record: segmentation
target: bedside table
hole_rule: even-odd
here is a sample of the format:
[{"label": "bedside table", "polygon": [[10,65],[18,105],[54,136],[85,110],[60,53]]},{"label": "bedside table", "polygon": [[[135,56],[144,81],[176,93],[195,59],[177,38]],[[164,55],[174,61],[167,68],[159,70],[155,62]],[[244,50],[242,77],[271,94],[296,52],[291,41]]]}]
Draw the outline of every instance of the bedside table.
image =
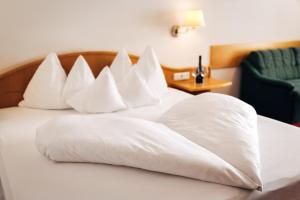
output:
[{"label": "bedside table", "polygon": [[213,89],[221,88],[231,86],[232,84],[232,82],[230,81],[213,79],[211,78],[206,78],[202,84],[197,84],[196,85],[195,80],[180,81],[172,82],[171,87],[184,91],[188,93],[196,95],[204,92],[208,92],[212,90]]}]

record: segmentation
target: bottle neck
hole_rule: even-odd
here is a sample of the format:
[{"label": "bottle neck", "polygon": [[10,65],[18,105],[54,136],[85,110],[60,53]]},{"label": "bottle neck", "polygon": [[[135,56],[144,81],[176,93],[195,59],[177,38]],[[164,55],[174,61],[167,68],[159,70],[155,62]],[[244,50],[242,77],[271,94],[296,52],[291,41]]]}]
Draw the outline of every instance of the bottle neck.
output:
[{"label": "bottle neck", "polygon": [[202,70],[202,56],[199,56],[198,70],[200,73]]}]

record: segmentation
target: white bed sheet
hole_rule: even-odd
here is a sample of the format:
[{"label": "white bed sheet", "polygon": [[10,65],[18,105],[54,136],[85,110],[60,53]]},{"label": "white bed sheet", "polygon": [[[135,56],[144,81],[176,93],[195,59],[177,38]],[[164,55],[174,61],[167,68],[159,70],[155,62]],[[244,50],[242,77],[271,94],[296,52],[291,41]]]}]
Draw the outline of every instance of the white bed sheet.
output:
[{"label": "white bed sheet", "polygon": [[[60,115],[75,114],[74,110],[56,111],[39,110],[14,107],[0,110],[0,127],[1,163],[0,174],[6,194],[8,200],[54,200],[100,199],[113,200],[118,199],[143,200],[154,199],[158,200],[201,199],[244,199],[252,193],[249,191],[227,186],[199,181],[186,178],[131,168],[99,164],[75,163],[55,163],[42,156],[37,150],[34,143],[35,129],[48,120]],[[299,175],[300,164],[299,151],[300,132],[298,128],[260,116],[258,122],[260,140],[262,171],[262,178],[265,185],[276,183],[278,180],[289,179]],[[152,120],[156,120],[164,112],[177,102],[189,97],[191,95],[169,88],[169,94],[160,105],[141,108],[117,113],[118,114]]]}]

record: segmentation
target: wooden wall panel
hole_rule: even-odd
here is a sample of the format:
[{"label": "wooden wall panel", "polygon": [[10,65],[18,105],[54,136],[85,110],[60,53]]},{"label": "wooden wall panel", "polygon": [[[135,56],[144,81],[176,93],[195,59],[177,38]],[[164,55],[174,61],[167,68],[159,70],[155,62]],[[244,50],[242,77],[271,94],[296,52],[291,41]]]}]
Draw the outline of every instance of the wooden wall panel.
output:
[{"label": "wooden wall panel", "polygon": [[238,67],[244,57],[245,58],[251,51],[262,50],[280,48],[296,47],[300,47],[300,40],[298,41],[292,41],[278,42],[258,43],[240,44],[218,45],[214,45],[210,47],[210,65],[211,69],[225,68],[232,67]]}]

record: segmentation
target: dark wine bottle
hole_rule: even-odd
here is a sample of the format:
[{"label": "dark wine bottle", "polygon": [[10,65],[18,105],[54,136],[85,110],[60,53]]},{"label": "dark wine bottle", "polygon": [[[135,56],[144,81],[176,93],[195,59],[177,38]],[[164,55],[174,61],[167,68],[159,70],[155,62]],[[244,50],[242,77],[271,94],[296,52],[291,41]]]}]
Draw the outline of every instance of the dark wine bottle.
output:
[{"label": "dark wine bottle", "polygon": [[198,69],[197,67],[196,74],[196,83],[199,84],[203,83],[204,76],[203,76],[202,61],[202,57],[200,54],[199,58]]}]

